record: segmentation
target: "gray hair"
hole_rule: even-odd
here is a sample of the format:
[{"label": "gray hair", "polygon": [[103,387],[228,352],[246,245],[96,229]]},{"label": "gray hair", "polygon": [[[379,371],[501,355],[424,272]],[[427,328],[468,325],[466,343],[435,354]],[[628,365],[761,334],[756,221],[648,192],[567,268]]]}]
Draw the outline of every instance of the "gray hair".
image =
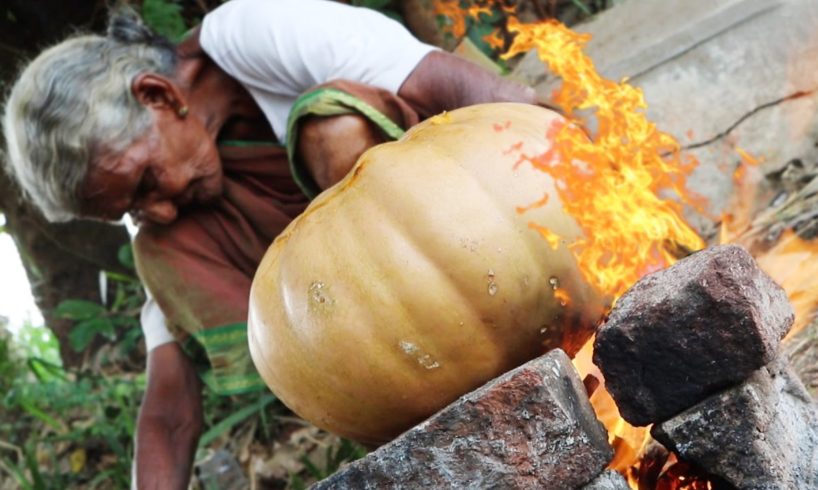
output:
[{"label": "gray hair", "polygon": [[149,113],[130,91],[133,78],[147,71],[171,77],[176,68],[176,51],[172,44],[146,27],[132,10],[123,10],[112,17],[107,36],[83,35],[72,37],[44,51],[23,70],[8,97],[3,122],[9,172],[25,193],[50,221],[66,221],[80,215],[81,199],[80,194],[94,151],[101,148],[118,153],[146,132],[151,122]]}]

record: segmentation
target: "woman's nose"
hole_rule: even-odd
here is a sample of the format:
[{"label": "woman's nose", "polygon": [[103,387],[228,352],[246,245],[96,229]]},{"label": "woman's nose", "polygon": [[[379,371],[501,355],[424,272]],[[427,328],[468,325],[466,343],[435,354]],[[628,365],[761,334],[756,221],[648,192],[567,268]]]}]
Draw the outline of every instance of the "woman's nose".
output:
[{"label": "woman's nose", "polygon": [[160,201],[155,201],[142,207],[141,214],[143,218],[152,222],[160,224],[168,224],[172,222],[177,218],[178,212],[177,206],[171,200],[162,200]]}]

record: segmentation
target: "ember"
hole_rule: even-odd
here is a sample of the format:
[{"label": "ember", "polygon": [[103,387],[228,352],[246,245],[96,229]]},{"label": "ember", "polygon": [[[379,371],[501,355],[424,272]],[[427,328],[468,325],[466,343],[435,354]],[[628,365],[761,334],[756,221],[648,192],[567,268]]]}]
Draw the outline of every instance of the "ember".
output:
[{"label": "ember", "polygon": [[675,462],[664,471],[662,475],[658,480],[655,487],[656,490],[731,490],[734,488],[728,484],[705,473],[693,465],[685,462]]}]

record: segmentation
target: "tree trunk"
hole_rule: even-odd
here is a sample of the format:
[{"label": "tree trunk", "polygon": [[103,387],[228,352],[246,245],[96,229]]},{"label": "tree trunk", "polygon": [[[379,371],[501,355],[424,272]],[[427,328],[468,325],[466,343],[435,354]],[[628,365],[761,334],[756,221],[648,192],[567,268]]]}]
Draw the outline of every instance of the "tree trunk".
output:
[{"label": "tree trunk", "polygon": [[[86,221],[57,224],[48,223],[36,209],[22,198],[19,190],[5,173],[0,172],[0,211],[5,215],[7,231],[14,239],[31,283],[36,303],[60,342],[61,355],[66,366],[77,367],[86,353],[76,353],[70,347],[67,337],[73,322],[56,319],[52,311],[62,300],[72,298],[99,301],[99,270],[121,270],[117,257],[118,248],[129,240],[125,227]],[[15,78],[16,68],[25,59],[36,55],[38,49],[54,42],[78,27],[99,26],[104,20],[104,3],[78,0],[53,0],[33,2],[29,0],[11,0],[6,7],[0,7],[0,86],[4,93]],[[91,344],[92,350],[100,346]]]}]

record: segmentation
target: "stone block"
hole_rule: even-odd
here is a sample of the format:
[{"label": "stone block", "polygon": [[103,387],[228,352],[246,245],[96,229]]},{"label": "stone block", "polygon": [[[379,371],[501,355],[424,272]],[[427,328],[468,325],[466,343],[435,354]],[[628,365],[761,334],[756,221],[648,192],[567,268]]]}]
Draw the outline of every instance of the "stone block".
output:
[{"label": "stone block", "polygon": [[581,490],[630,490],[630,487],[624,477],[614,470],[606,470],[591,482],[580,489]]},{"label": "stone block", "polygon": [[719,391],[742,381],[775,357],[781,340],[793,322],[794,314],[785,292],[760,269],[747,251],[737,245],[723,245],[709,248],[691,255],[668,268],[649,275],[640,280],[619,299],[606,322],[598,331],[594,347],[594,361],[605,376],[606,386],[616,402],[623,418],[635,425],[645,425],[667,419]]},{"label": "stone block", "polygon": [[399,488],[444,488],[573,489],[590,482],[601,472],[612,457],[605,430],[596,418],[582,383],[569,358],[560,350],[555,350],[491,381],[482,387],[462,397],[430,418],[364,458],[346,466],[333,476],[316,484],[315,489],[347,488],[366,489]]},{"label": "stone block", "polygon": [[667,421],[655,425],[651,431],[654,438],[676,453],[683,459],[694,463],[710,473],[719,476],[737,488],[744,490],[801,489],[818,488],[818,408],[798,378],[781,359],[755,372],[746,382],[711,397]]}]

